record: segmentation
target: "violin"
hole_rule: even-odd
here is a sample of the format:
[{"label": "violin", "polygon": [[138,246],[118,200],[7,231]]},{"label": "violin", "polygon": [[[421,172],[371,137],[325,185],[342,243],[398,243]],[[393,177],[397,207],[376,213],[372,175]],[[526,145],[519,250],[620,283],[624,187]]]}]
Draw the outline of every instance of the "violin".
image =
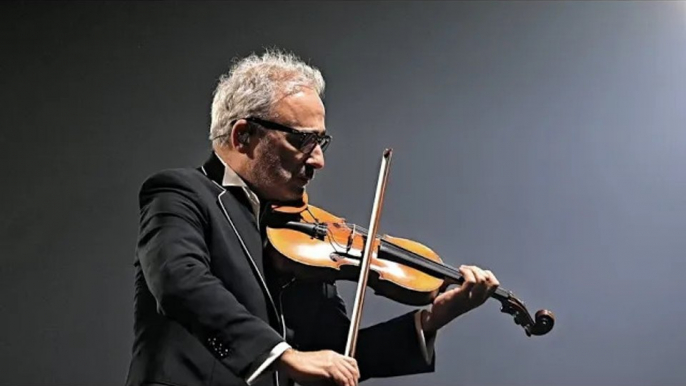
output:
[{"label": "violin", "polygon": [[[274,262],[277,269],[291,274],[297,278],[329,281],[344,280],[357,282],[357,291],[345,355],[353,356],[360,322],[365,290],[368,285],[377,294],[404,304],[416,306],[428,305],[451,284],[462,284],[464,279],[458,270],[443,263],[439,255],[425,245],[409,239],[377,234],[378,225],[388,174],[388,168],[392,150],[387,148],[383,154],[381,167],[368,230],[315,206],[309,204],[307,194],[303,193],[302,199],[292,203],[271,206],[266,225],[266,234],[270,247],[276,251]],[[513,317],[515,324],[522,327],[527,336],[540,336],[549,333],[554,326],[555,318],[552,311],[541,309],[532,317],[523,302],[510,291],[499,287],[489,296],[500,302],[502,312]]]},{"label": "violin", "polygon": [[[301,206],[273,206],[266,229],[266,235],[272,247],[283,257],[276,260],[275,264],[278,269],[292,274],[299,279],[334,281],[338,280],[357,281],[366,240],[369,236],[367,230],[360,226],[346,222],[344,218],[338,217],[318,207],[308,204],[306,193]],[[421,306],[431,304],[435,298],[451,284],[461,284],[464,280],[458,270],[443,263],[439,255],[428,247],[416,241],[387,235],[379,236],[376,249],[370,264],[370,272],[367,285],[377,294],[406,305]],[[513,316],[515,323],[523,327],[527,336],[547,334],[554,326],[554,314],[547,310],[539,310],[532,319],[523,302],[511,292],[500,287],[490,296],[501,302],[501,311]]]}]

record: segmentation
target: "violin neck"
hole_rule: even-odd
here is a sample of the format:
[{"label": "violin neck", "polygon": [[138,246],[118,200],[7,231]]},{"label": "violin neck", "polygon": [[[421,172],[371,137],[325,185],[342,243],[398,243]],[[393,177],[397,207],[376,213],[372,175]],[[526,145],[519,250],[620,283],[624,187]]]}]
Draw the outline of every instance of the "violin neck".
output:
[{"label": "violin neck", "polygon": [[[381,240],[380,253],[383,258],[403,264],[416,269],[434,277],[451,280],[457,284],[463,284],[464,278],[460,272],[456,269],[447,265],[431,260],[400,247],[386,241]],[[498,287],[491,297],[501,301],[507,301],[511,296],[511,292]]]}]

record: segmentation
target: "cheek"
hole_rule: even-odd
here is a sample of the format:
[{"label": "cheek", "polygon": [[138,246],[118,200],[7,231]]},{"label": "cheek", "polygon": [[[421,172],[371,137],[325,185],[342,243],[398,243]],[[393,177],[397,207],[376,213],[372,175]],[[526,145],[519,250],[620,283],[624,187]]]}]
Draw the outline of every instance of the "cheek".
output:
[{"label": "cheek", "polygon": [[280,151],[274,153],[275,162],[276,169],[280,171],[280,174],[282,174],[290,176],[299,172],[301,164],[297,158],[297,155],[293,154],[293,152],[288,149],[280,149]]},{"label": "cheek", "polygon": [[263,170],[263,174],[273,182],[282,183],[286,182],[294,176],[301,172],[302,164],[296,154],[278,141],[269,138],[260,149],[260,157],[262,161]]},{"label": "cheek", "polygon": [[293,164],[288,153],[283,151],[272,151],[265,154],[263,158],[265,161],[265,173],[269,175],[272,179],[276,179],[282,182],[292,176]]}]

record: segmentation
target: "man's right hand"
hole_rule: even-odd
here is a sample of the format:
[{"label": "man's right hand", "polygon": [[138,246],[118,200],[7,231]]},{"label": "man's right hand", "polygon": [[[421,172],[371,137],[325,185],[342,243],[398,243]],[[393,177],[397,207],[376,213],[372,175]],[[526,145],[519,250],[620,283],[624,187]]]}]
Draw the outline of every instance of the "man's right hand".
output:
[{"label": "man's right hand", "polygon": [[357,386],[360,375],[356,360],[353,358],[342,355],[330,350],[326,350],[310,352],[305,352],[299,351],[289,348],[279,357],[279,370],[284,371],[296,382],[303,385],[329,385],[334,384],[340,386]]}]

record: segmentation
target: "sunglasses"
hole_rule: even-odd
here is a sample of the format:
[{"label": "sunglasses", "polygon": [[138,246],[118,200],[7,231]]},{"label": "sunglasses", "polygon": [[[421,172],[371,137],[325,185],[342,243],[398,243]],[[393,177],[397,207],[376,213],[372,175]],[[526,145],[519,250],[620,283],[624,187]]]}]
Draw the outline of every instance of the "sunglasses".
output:
[{"label": "sunglasses", "polygon": [[313,132],[304,132],[278,123],[254,117],[243,118],[249,122],[257,124],[266,129],[288,133],[287,139],[291,144],[302,152],[310,154],[318,144],[321,148],[322,152],[324,152],[331,142],[333,136],[326,134],[321,135]]}]

